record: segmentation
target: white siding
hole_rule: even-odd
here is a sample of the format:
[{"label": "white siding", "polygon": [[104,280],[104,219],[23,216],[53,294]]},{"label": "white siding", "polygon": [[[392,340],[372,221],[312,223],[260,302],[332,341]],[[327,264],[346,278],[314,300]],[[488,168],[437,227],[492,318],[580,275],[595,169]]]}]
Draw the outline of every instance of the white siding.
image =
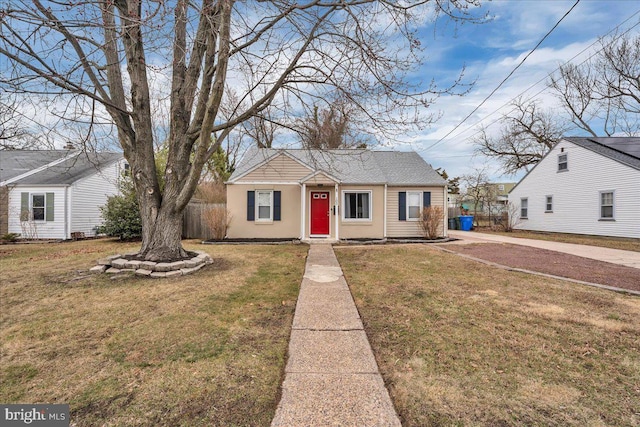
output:
[{"label": "white siding", "polygon": [[[516,228],[529,230],[610,236],[640,238],[640,171],[581,147],[563,140],[525,177],[509,195],[509,201],[520,207],[520,199],[528,198],[528,219],[523,219]],[[599,213],[599,192],[615,190],[615,221],[601,221]],[[568,171],[558,172],[558,157],[562,148],[567,155]],[[545,212],[546,196],[553,196],[553,212]]]},{"label": "white siding", "polygon": [[67,238],[70,238],[70,232],[84,232],[87,237],[96,235],[95,228],[102,224],[103,220],[101,214],[100,207],[105,205],[107,201],[107,197],[118,193],[118,188],[117,183],[122,168],[120,162],[111,165],[85,178],[79,180],[70,186],[70,227]]},{"label": "white siding", "polygon": [[[66,187],[59,186],[55,187],[40,186],[36,187],[30,186],[17,186],[15,187],[10,187],[9,194],[8,209],[9,213],[8,220],[8,225],[9,233],[18,233],[24,238],[53,239],[65,239],[65,193]],[[54,193],[54,221],[30,221],[23,224],[20,220],[21,202],[21,193],[24,192],[34,194]]]}]

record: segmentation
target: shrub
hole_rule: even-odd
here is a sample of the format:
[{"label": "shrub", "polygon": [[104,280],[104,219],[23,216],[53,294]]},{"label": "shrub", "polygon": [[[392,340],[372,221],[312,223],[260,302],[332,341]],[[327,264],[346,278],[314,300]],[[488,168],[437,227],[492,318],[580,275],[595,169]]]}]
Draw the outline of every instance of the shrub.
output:
[{"label": "shrub", "polygon": [[231,216],[225,206],[215,206],[204,211],[203,216],[205,222],[208,226],[214,240],[224,240],[231,218]]},{"label": "shrub", "polygon": [[444,212],[442,207],[438,206],[429,206],[431,207],[424,208],[420,217],[419,224],[423,232],[424,237],[428,239],[435,239],[440,236],[440,231],[442,222],[444,218]]},{"label": "shrub", "polygon": [[107,199],[107,205],[100,207],[104,221],[103,225],[97,231],[108,236],[117,237],[123,240],[127,240],[139,238],[142,233],[142,225],[137,200],[134,192],[130,191],[121,195],[112,196]]},{"label": "shrub", "polygon": [[1,241],[6,242],[13,243],[17,241],[20,235],[19,233],[9,233],[2,235],[0,238]]}]

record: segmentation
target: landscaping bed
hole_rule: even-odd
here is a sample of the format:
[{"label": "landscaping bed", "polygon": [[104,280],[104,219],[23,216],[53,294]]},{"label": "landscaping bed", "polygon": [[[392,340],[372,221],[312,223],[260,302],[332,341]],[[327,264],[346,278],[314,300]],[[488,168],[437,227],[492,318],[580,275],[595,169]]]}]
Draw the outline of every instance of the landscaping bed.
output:
[{"label": "landscaping bed", "polygon": [[582,281],[637,291],[640,291],[640,270],[635,268],[610,263],[549,250],[518,245],[495,243],[481,243],[479,244],[457,245],[442,246],[448,250],[510,267],[524,269]]}]

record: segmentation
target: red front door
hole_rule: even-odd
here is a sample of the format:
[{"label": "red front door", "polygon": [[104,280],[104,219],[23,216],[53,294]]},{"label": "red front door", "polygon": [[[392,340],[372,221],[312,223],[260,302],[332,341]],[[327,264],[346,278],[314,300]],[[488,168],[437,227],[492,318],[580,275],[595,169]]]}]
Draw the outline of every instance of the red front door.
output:
[{"label": "red front door", "polygon": [[329,235],[329,223],[330,213],[329,192],[311,192],[311,215],[310,213],[311,220],[310,235]]}]

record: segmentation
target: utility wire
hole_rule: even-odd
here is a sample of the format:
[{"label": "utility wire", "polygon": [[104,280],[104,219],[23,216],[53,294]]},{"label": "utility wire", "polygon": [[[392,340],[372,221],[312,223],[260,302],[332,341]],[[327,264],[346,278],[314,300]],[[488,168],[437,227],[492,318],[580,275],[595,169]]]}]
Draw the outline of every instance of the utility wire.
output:
[{"label": "utility wire", "polygon": [[[601,39],[618,30],[623,25],[640,13],[640,9],[634,13],[588,46],[568,60],[559,66],[542,78],[525,89],[517,95],[481,119],[470,125],[455,136],[460,136],[491,116],[498,112],[516,99],[547,79],[564,65],[571,62],[598,43]],[[639,25],[640,25],[640,20],[633,25],[621,33],[610,42],[609,45],[613,43]],[[576,65],[580,65],[591,59],[605,48],[604,46],[596,51]],[[532,95],[529,99],[534,98],[549,89],[545,87]],[[503,117],[499,117],[489,123],[487,127],[489,127],[500,121]],[[435,144],[425,149],[418,151],[425,152],[437,144]],[[446,139],[449,135],[455,131],[455,127],[451,132],[441,139]],[[514,110],[513,109],[506,113],[507,114]],[[476,132],[470,136],[480,133]]]},{"label": "utility wire", "polygon": [[489,95],[466,116],[463,120],[444,136],[424,150],[424,152],[428,151],[433,148],[444,140],[454,132],[461,126],[499,90],[506,82],[524,63],[537,49],[559,25],[572,11],[575,7],[579,4],[580,0],[576,0],[572,7],[565,13],[537,44],[520,62],[500,83]]}]

